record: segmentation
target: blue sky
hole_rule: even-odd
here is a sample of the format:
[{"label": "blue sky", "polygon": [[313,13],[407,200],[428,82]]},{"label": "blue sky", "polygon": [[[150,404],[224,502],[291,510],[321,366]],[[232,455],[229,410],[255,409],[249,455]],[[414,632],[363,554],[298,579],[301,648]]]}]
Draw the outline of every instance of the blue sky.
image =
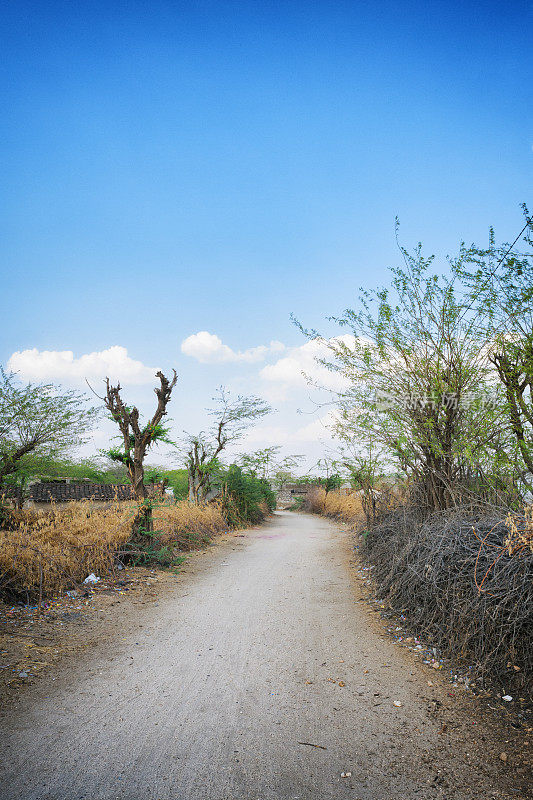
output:
[{"label": "blue sky", "polygon": [[[219,384],[268,396],[279,410],[256,435],[257,444],[285,442],[289,451],[318,453],[319,428],[308,428],[315,417],[296,415],[297,408],[312,409],[297,366],[310,360],[301,337],[288,318],[292,311],[305,323],[335,333],[323,320],[355,301],[358,287],[383,283],[388,266],[397,262],[393,218],[400,216],[402,241],[410,247],[420,240],[441,258],[462,240],[483,242],[492,223],[503,241],[513,239],[521,226],[520,201],[533,202],[532,3],[480,3],[244,2],[58,3],[52,2],[2,4],[2,138],[0,238],[2,336],[0,362],[7,364],[15,353],[32,352],[12,361],[23,377],[82,385],[84,373],[95,381],[111,363],[131,381],[130,396],[144,405],[150,398],[150,367],[177,368],[180,378],[172,413],[178,431],[203,425],[201,411]],[[214,339],[194,340],[182,352],[182,343],[202,330],[221,340],[224,351]],[[56,354],[72,350],[72,363]],[[75,361],[93,352],[92,361]]]}]

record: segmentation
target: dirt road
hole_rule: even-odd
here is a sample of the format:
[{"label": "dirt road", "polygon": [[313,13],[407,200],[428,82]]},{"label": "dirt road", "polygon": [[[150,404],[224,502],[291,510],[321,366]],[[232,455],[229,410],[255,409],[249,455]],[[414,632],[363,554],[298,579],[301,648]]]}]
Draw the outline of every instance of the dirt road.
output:
[{"label": "dirt road", "polygon": [[514,796],[497,790],[496,766],[480,762],[474,751],[441,732],[441,722],[428,714],[429,689],[426,677],[406,653],[381,636],[361,602],[347,561],[348,539],[333,523],[314,517],[278,512],[272,522],[210,551],[195,574],[186,574],[160,602],[135,611],[137,628],[126,628],[114,647],[91,657],[53,680],[47,678],[32,688],[1,738],[4,755],[0,794],[1,798],[66,800],[126,798],[132,800],[337,800],[388,800],[436,797],[464,799]]}]

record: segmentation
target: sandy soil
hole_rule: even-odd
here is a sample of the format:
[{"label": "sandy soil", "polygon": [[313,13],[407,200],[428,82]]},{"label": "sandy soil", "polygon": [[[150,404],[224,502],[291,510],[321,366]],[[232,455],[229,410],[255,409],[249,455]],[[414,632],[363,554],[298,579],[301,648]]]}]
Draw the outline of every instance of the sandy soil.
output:
[{"label": "sandy soil", "polygon": [[[20,691],[21,679],[9,677],[8,700],[2,717],[2,765],[0,798],[30,800],[409,800],[411,798],[528,798],[524,732],[513,732],[490,724],[470,697],[450,691],[450,683],[416,662],[411,652],[395,645],[365,602],[350,561],[350,534],[323,518],[279,512],[265,527],[229,536],[204,554],[194,554],[178,577],[142,571],[132,597],[111,593],[97,599],[94,612],[41,624],[36,633],[27,622],[16,631],[31,637],[33,647],[44,647],[42,675]],[[35,644],[45,624],[54,633],[48,643]],[[54,661],[68,641],[72,649],[83,651]]]}]

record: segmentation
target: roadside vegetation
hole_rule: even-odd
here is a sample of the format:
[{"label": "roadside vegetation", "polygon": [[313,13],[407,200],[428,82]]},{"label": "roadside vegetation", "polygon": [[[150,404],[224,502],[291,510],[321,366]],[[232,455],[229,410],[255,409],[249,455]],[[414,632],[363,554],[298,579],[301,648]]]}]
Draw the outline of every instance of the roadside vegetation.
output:
[{"label": "roadside vegetation", "polygon": [[[299,328],[323,347],[322,366],[337,374],[344,388],[332,395],[338,453],[323,456],[307,476],[295,478],[303,456],[282,456],[275,446],[249,453],[233,454],[248,429],[272,410],[256,395],[234,396],[221,387],[207,411],[211,424],[204,431],[172,440],[168,410],[179,381],[158,371],[153,411],[146,420],[124,395],[121,385],[107,380],[98,408],[79,393],[44,384],[22,384],[14,374],[0,373],[0,591],[11,597],[39,597],[76,586],[88,573],[110,570],[126,562],[178,567],[185,551],[207,544],[217,532],[260,522],[276,507],[273,488],[295,482],[311,489],[305,501],[309,510],[346,521],[358,531],[360,556],[371,571],[377,596],[405,617],[447,655],[470,662],[476,673],[524,688],[532,685],[533,663],[533,222],[524,206],[525,224],[513,243],[498,245],[492,230],[487,248],[463,245],[440,273],[419,245],[412,253],[400,247],[402,266],[392,269],[389,287],[362,291],[357,305],[335,318],[340,335],[327,337]],[[105,504],[73,503],[37,511],[22,508],[32,480],[46,478],[132,486],[132,500]],[[77,460],[75,454],[103,412],[116,424],[117,442],[92,460]],[[170,467],[147,465],[146,460],[163,443],[172,454]],[[295,509],[305,503],[295,492]]]},{"label": "roadside vegetation", "polygon": [[214,535],[229,528],[220,506],[195,507],[186,502],[158,504],[153,510],[154,531],[140,543],[132,541],[132,527],[137,511],[136,503],[112,503],[105,509],[95,507],[90,501],[69,503],[66,508],[35,512],[30,511],[16,512],[9,515],[0,533],[0,592],[6,597],[36,600],[64,590],[75,589],[91,572],[100,575],[112,571],[124,563],[151,563],[169,567],[179,564],[182,553],[206,545]]},{"label": "roadside vegetation", "polygon": [[531,507],[502,516],[503,509],[489,507],[474,514],[470,507],[426,515],[402,492],[385,485],[382,490],[374,489],[375,503],[364,510],[364,498],[361,489],[346,495],[335,491],[328,493],[318,487],[312,491],[304,505],[304,509],[348,524],[356,533],[359,559],[369,568],[376,596],[405,618],[413,633],[437,647],[443,656],[469,667],[472,680],[481,678],[496,679],[504,686],[530,692],[533,672],[532,578],[533,570],[533,511]]},{"label": "roadside vegetation", "polygon": [[533,468],[533,223],[524,207],[525,223],[513,245],[497,245],[492,231],[488,248],[462,246],[443,274],[434,273],[433,257],[425,258],[420,244],[412,254],[401,247],[403,266],[392,270],[388,288],[362,292],[358,306],[336,318],[342,335],[327,339],[312,331],[306,334],[320,339],[329,355],[320,363],[342,376],[345,388],[334,397],[337,411],[335,431],[343,446],[335,464],[336,474],[350,483],[355,494],[348,496],[320,489],[311,494],[309,509],[353,523],[359,533],[361,559],[370,567],[377,596],[407,618],[414,627],[448,655],[468,661],[477,673],[530,689],[533,675],[533,528],[532,520]]},{"label": "roadside vegetation", "polygon": [[[187,551],[207,545],[218,532],[261,522],[275,507],[275,496],[268,481],[249,465],[225,464],[219,458],[229,443],[238,441],[248,426],[271,410],[257,397],[232,397],[223,389],[217,396],[213,431],[176,444],[170,438],[166,412],[178,380],[157,372],[156,403],[152,416],[144,422],[138,408],[127,403],[120,384],[106,379],[102,408],[91,407],[84,395],[50,385],[21,384],[16,375],[1,372],[0,391],[0,595],[10,599],[40,601],[51,594],[76,588],[92,573],[106,573],[125,564],[152,564],[173,569],[179,566]],[[131,484],[131,501],[110,500],[103,503],[86,501],[48,504],[39,508],[23,508],[32,480],[73,481],[112,485]],[[92,427],[104,410],[117,425],[119,442],[92,460],[74,458],[77,447],[89,438]],[[162,443],[174,448],[176,468],[145,465],[146,455]]]},{"label": "roadside vegetation", "polygon": [[149,499],[153,529],[139,534],[137,526],[139,504],[134,502],[111,502],[101,509],[90,501],[72,502],[55,507],[53,503],[48,510],[5,510],[3,523],[0,529],[0,596],[12,599],[37,601],[56,593],[77,588],[89,574],[104,575],[126,564],[149,564],[172,569],[180,565],[186,552],[207,546],[214,536],[227,530],[261,522],[276,507],[274,494],[256,478],[243,474],[238,466],[231,466],[226,472],[226,479],[221,497],[210,503],[194,504],[183,501]]}]

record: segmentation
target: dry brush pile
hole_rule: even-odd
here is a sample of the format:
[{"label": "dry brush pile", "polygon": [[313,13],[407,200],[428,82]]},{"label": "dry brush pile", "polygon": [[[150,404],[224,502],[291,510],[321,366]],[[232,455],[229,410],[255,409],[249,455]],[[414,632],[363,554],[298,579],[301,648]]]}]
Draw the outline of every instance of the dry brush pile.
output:
[{"label": "dry brush pile", "polygon": [[439,648],[444,655],[472,666],[476,674],[498,679],[504,685],[514,684],[530,690],[533,672],[533,510],[530,506],[522,513],[502,513],[498,508],[460,509],[438,512],[424,518],[419,507],[400,503],[394,508],[383,510],[377,520],[370,522],[362,514],[358,495],[343,496],[333,493],[315,492],[310,501],[310,509],[353,524],[359,534],[361,559],[370,567],[376,594],[398,612],[406,615],[413,630]]},{"label": "dry brush pile", "polygon": [[[82,582],[90,572],[102,574],[112,570],[117,557],[135,556],[135,546],[131,544],[132,523],[138,508],[135,503],[114,503],[105,508],[97,508],[90,501],[70,503],[67,508],[52,508],[45,512],[14,512],[0,531],[0,593],[8,597],[40,598],[71,588]],[[152,551],[168,553],[169,561],[176,552],[190,550],[205,544],[217,533],[227,528],[226,520],[217,506],[194,506],[186,502],[162,504],[154,508],[154,532],[151,537]]]},{"label": "dry brush pile", "polygon": [[[473,516],[471,511],[462,509],[434,514],[421,523],[416,513],[399,508],[365,531],[360,552],[364,560],[372,566],[372,575],[377,591],[394,609],[406,613],[415,630],[441,649],[444,655],[465,660],[479,672],[502,680],[518,673],[526,682],[533,674],[533,550],[529,547],[516,550],[506,545],[511,531],[496,509],[483,511]],[[520,523],[518,516],[513,514],[513,520]]]}]

